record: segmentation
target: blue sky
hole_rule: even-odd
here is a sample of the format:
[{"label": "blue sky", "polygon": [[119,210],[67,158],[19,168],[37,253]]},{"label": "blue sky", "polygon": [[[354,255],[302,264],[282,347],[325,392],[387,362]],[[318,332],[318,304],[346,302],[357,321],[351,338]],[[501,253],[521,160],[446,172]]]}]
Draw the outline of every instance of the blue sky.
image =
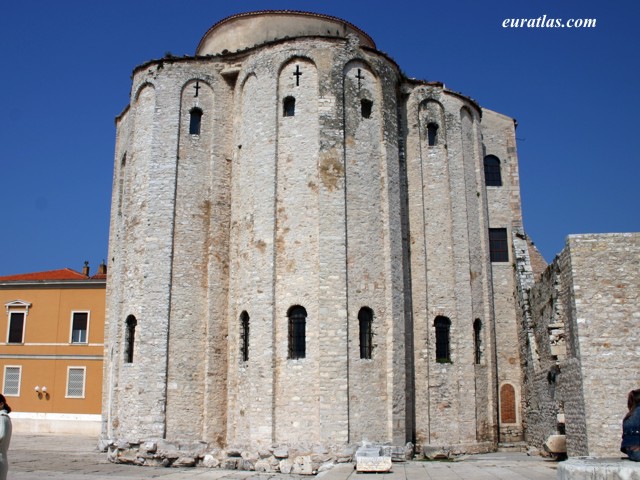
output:
[{"label": "blue sky", "polygon": [[[391,1],[369,0],[281,1],[125,0],[91,1],[10,0],[0,8],[0,44],[3,52],[0,73],[0,222],[0,275],[64,268],[80,269],[87,259],[94,269],[107,255],[115,133],[114,118],[128,105],[131,73],[135,66],[170,52],[175,55],[192,55],[202,35],[218,20],[238,12],[268,9],[294,9],[336,15],[360,27],[411,77],[437,81],[478,101],[482,106],[516,118],[525,229],[548,261],[561,251],[567,234],[640,231],[638,192],[640,175],[637,119],[640,108],[640,2],[632,0],[505,0]],[[537,18],[545,15],[549,18],[596,18],[596,29],[502,28],[506,18]]]}]

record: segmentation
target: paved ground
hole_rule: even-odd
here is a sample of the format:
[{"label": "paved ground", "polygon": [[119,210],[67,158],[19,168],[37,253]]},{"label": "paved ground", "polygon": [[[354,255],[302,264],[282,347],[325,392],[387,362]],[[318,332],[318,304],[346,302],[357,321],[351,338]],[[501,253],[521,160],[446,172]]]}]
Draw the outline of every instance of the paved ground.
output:
[{"label": "paved ground", "polygon": [[[14,434],[9,451],[10,469],[8,479],[13,480],[95,480],[99,479],[120,480],[152,479],[171,480],[308,480],[314,477],[199,468],[165,468],[141,467],[108,463],[105,455],[95,451],[96,440],[92,437],[44,435]],[[495,453],[470,456],[460,461],[452,462],[420,462],[394,463],[392,472],[388,474],[355,474],[352,464],[342,464],[314,478],[318,480],[485,480],[493,479],[514,480],[550,480],[556,478],[557,463],[537,457],[532,457],[519,453]]]}]

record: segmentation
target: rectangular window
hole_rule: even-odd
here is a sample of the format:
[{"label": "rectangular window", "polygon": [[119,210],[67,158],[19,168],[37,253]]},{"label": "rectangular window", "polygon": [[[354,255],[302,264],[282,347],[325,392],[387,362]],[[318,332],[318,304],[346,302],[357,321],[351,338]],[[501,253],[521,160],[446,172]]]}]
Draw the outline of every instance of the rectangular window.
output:
[{"label": "rectangular window", "polygon": [[86,371],[85,367],[69,367],[68,372],[67,387],[66,398],[84,398],[85,394],[84,390],[85,384],[85,377]]},{"label": "rectangular window", "polygon": [[72,326],[71,343],[87,343],[88,334],[87,336],[88,328],[89,312],[72,312]]},{"label": "rectangular window", "polygon": [[9,321],[8,336],[7,343],[23,343],[24,339],[25,312],[10,312]]},{"label": "rectangular window", "polygon": [[7,396],[20,396],[21,372],[21,366],[5,366],[4,373],[3,395]]},{"label": "rectangular window", "polygon": [[506,228],[489,228],[490,256],[491,262],[509,262],[509,257],[507,236],[507,232]]}]

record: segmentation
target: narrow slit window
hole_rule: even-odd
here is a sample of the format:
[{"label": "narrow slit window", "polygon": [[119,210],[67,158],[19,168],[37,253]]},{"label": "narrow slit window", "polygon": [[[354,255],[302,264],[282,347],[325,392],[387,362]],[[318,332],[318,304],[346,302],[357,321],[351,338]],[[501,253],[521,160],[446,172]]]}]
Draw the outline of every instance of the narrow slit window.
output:
[{"label": "narrow slit window", "polygon": [[135,334],[135,330],[137,325],[137,320],[133,315],[129,315],[126,320],[125,348],[125,363],[133,363],[134,353]]},{"label": "narrow slit window", "polygon": [[484,158],[484,166],[485,182],[486,186],[502,186],[501,171],[501,163],[499,159],[493,155],[489,155]]},{"label": "narrow slit window", "polygon": [[482,324],[480,319],[476,319],[473,324],[474,334],[474,364],[481,364],[481,332]]},{"label": "narrow slit window", "polygon": [[283,116],[286,117],[291,117],[295,115],[295,98],[291,96],[288,96],[284,98],[283,105]]},{"label": "narrow slit window", "polygon": [[433,146],[437,145],[438,141],[438,131],[439,127],[438,124],[432,122],[427,125],[428,146]]},{"label": "narrow slit window", "polygon": [[288,313],[289,321],[289,359],[302,359],[306,357],[306,323],[307,313],[303,306],[295,306],[290,308]]},{"label": "narrow slit window", "polygon": [[370,118],[372,112],[373,102],[370,100],[366,99],[362,99],[361,102],[361,116],[364,118]]},{"label": "narrow slit window", "polygon": [[201,129],[201,124],[203,112],[200,108],[196,107],[190,110],[190,118],[189,133],[192,135],[200,135]]},{"label": "narrow slit window", "polygon": [[436,361],[439,363],[451,363],[450,352],[450,330],[451,322],[449,318],[441,316],[437,316],[434,323],[436,338]]},{"label": "narrow slit window", "polygon": [[360,308],[358,315],[359,324],[360,358],[363,359],[372,359],[373,343],[372,345],[373,335],[372,325],[373,319],[373,311],[367,307]]},{"label": "narrow slit window", "polygon": [[247,312],[243,311],[240,316],[240,340],[241,358],[243,362],[247,362],[249,359],[249,322],[250,318]]}]

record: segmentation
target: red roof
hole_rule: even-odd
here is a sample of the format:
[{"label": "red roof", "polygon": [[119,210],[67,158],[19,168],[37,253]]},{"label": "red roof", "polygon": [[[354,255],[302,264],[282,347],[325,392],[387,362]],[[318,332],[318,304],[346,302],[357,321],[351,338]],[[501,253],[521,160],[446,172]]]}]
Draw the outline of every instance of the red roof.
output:
[{"label": "red roof", "polygon": [[[79,272],[68,268],[55,270],[12,275],[6,276],[0,276],[0,281],[43,281],[76,280],[86,280],[88,277]],[[96,274],[93,278],[99,277]]]}]

